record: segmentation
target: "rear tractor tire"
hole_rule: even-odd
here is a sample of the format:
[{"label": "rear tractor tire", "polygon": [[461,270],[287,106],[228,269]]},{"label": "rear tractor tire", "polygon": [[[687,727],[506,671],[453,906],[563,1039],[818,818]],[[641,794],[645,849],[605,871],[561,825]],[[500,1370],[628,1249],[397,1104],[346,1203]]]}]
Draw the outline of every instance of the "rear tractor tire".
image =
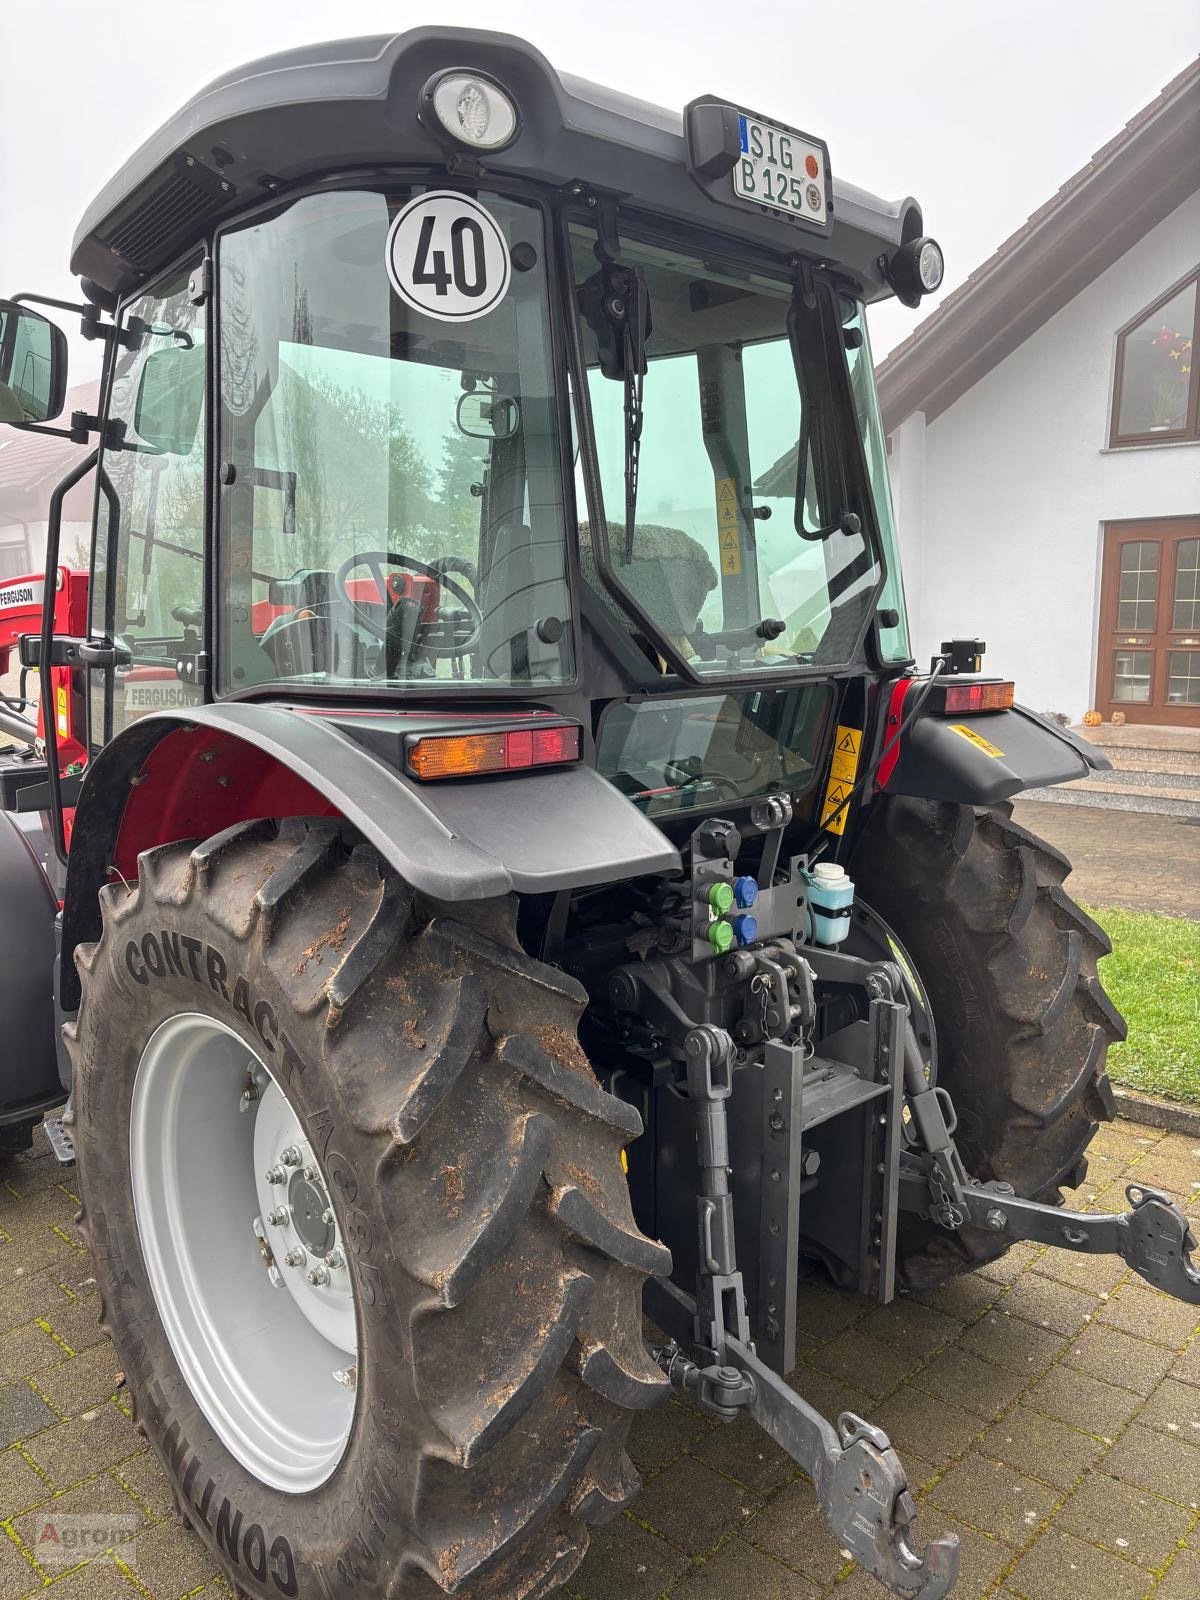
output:
[{"label": "rear tractor tire", "polygon": [[645,1275],[670,1271],[670,1254],[635,1228],[620,1154],[642,1127],[636,1111],[601,1089],[576,1040],[585,991],[518,948],[512,906],[497,901],[450,916],[421,905],[368,847],[320,821],[241,824],[197,846],[170,844],[141,856],[137,886],[105,889],[101,940],[77,952],[84,999],[70,1034],[83,1229],[95,1260],[105,1320],[132,1393],[136,1418],[167,1470],[179,1507],[238,1592],[258,1600],[424,1600],[446,1594],[493,1600],[536,1600],[569,1578],[588,1546],[587,1526],[616,1516],[640,1483],[624,1450],[633,1410],[662,1401],[668,1386],[642,1345],[640,1303]]},{"label": "rear tractor tire", "polygon": [[[927,996],[937,1032],[938,1082],[949,1090],[958,1115],[957,1145],[972,1176],[1009,1182],[1021,1196],[1060,1205],[1063,1188],[1076,1188],[1087,1175],[1086,1151],[1099,1123],[1114,1116],[1115,1102],[1104,1068],[1108,1045],[1125,1037],[1125,1026],[1097,976],[1097,960],[1111,949],[1106,935],[1062,889],[1071,864],[1062,854],[1012,820],[1009,804],[986,809],[901,797],[884,797],[874,808],[850,866],[858,893],[887,922],[911,958]],[[950,1232],[910,1214],[902,1217],[899,1243],[900,1277],[908,1288],[929,1286],[1004,1254],[1005,1245],[978,1228]]]}]

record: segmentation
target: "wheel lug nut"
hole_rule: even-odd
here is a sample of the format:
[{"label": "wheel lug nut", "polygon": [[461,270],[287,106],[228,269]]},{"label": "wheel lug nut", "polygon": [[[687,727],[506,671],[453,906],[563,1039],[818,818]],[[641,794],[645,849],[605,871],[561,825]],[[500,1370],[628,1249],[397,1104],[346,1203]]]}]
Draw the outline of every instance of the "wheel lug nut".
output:
[{"label": "wheel lug nut", "polygon": [[330,1281],[330,1274],[328,1268],[322,1263],[318,1263],[309,1270],[306,1276],[309,1284],[315,1286],[327,1285]]},{"label": "wheel lug nut", "polygon": [[304,1249],[298,1246],[289,1249],[284,1256],[284,1264],[291,1268],[298,1268],[304,1265],[307,1258]]},{"label": "wheel lug nut", "polygon": [[320,1175],[316,1166],[312,1164],[305,1166],[303,1175],[307,1181],[314,1184],[318,1182]]},{"label": "wheel lug nut", "polygon": [[342,1268],[345,1264],[345,1258],[343,1253],[340,1248],[335,1248],[325,1256],[325,1265],[329,1268],[335,1270]]},{"label": "wheel lug nut", "polygon": [[323,1223],[330,1226],[334,1225],[336,1221],[335,1213],[332,1207],[326,1207],[322,1214],[321,1219]]},{"label": "wheel lug nut", "polygon": [[288,1208],[284,1207],[280,1207],[270,1212],[267,1219],[269,1224],[273,1226],[280,1227],[286,1225],[289,1220],[290,1214]]},{"label": "wheel lug nut", "polygon": [[302,1159],[301,1153],[297,1147],[293,1146],[289,1146],[282,1151],[280,1158],[285,1167],[297,1167],[301,1165]]},{"label": "wheel lug nut", "polygon": [[279,1185],[284,1184],[287,1180],[286,1172],[282,1166],[274,1165],[265,1173],[266,1181],[272,1185]]}]

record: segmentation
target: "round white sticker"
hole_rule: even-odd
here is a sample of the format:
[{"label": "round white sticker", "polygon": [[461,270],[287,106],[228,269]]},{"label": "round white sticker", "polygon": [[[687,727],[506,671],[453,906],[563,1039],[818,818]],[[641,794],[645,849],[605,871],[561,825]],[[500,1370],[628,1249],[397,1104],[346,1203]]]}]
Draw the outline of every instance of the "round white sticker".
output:
[{"label": "round white sticker", "polygon": [[460,322],[477,318],[496,308],[508,290],[511,272],[508,244],[497,222],[483,206],[466,194],[437,190],[414,198],[396,215],[387,237],[386,270],[395,290],[405,302],[423,314],[439,320]]}]

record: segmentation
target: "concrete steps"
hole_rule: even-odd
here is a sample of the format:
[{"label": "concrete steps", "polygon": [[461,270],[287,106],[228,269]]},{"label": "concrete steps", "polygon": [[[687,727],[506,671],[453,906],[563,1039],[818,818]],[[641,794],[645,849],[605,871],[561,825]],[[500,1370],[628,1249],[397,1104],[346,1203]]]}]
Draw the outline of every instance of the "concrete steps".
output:
[{"label": "concrete steps", "polygon": [[1032,791],[1025,797],[1047,802],[1155,814],[1200,822],[1200,730],[1148,727],[1104,727],[1072,730],[1097,745],[1114,766],[1111,772],[1096,772],[1072,783]]}]

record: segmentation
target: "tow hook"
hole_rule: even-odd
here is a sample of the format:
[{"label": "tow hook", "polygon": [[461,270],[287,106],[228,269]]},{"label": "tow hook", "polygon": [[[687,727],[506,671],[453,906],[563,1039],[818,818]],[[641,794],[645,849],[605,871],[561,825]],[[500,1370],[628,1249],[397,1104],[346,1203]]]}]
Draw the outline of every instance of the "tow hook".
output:
[{"label": "tow hook", "polygon": [[[960,1543],[953,1533],[933,1540],[922,1555],[913,1545],[912,1528],[916,1510],[903,1466],[886,1433],[850,1413],[842,1413],[835,1427],[761,1360],[749,1344],[727,1333],[717,1364],[705,1367],[690,1359],[675,1340],[654,1351],[654,1358],[674,1387],[694,1394],[703,1409],[728,1421],[746,1411],[809,1475],[832,1532],[843,1550],[901,1600],[940,1600],[951,1592],[959,1572]],[[697,1302],[674,1285],[658,1280],[646,1286],[646,1310],[654,1321],[683,1338],[694,1321]]]}]

